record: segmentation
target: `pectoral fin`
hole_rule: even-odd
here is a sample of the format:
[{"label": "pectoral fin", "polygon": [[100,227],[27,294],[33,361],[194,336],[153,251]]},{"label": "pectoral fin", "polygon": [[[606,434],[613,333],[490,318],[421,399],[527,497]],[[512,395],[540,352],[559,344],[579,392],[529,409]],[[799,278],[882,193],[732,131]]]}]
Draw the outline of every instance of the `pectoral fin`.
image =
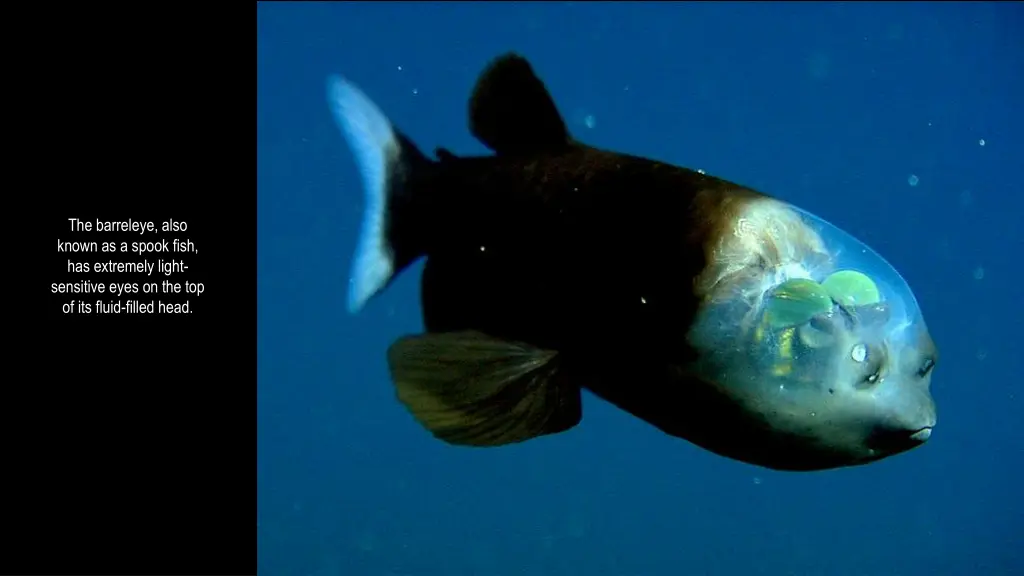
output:
[{"label": "pectoral fin", "polygon": [[436,437],[454,445],[495,446],[520,442],[536,437],[565,431],[577,425],[581,418],[580,389],[568,383],[559,365],[557,353],[497,339],[475,332],[454,332],[403,337],[389,348],[389,364],[399,399],[422,425]]}]

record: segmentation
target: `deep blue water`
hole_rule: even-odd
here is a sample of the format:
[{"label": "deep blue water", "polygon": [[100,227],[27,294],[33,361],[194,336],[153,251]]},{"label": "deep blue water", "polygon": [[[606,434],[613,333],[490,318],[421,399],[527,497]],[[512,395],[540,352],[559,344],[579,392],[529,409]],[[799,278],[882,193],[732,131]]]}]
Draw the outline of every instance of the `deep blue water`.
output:
[{"label": "deep blue water", "polygon": [[[913,575],[1024,574],[1024,394],[1021,390],[1024,314],[1021,300],[1024,134],[1024,8],[1020,3],[799,3],[787,4],[383,3],[257,4],[258,368],[258,565],[261,573],[287,575],[684,575]],[[466,102],[476,77],[488,60],[510,49],[526,55],[549,87],[575,135],[589,143],[699,168],[792,201],[850,231],[891,260],[914,288],[942,356],[931,386],[939,407],[939,424],[930,442],[915,451],[861,468],[806,474],[778,473],[727,460],[670,437],[588,395],[583,424],[572,432],[498,450],[457,449],[430,438],[393,397],[384,352],[394,337],[420,330],[417,265],[357,317],[345,311],[345,289],[363,201],[355,164],[324,102],[326,75],[340,72],[357,82],[424,151],[441,144],[459,153],[484,153],[466,127]]]}]

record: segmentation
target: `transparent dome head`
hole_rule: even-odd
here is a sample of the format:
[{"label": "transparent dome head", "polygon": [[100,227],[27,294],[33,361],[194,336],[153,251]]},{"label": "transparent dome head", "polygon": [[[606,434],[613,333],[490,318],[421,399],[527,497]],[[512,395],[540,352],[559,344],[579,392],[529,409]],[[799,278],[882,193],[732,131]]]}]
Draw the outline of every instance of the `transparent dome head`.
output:
[{"label": "transparent dome head", "polygon": [[919,431],[934,425],[934,405],[926,388],[936,354],[918,303],[906,281],[886,260],[862,242],[821,218],[779,200],[763,198],[747,202],[726,224],[716,242],[708,250],[709,264],[695,284],[703,303],[688,339],[698,354],[691,371],[751,411],[758,412],[772,429],[811,436],[840,433],[856,436],[861,448],[881,430]]}]

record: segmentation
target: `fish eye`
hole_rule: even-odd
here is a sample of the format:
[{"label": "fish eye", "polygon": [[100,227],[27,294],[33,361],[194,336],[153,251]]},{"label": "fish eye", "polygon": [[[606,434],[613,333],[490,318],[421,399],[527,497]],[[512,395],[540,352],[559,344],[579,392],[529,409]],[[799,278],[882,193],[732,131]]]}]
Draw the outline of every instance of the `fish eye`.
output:
[{"label": "fish eye", "polygon": [[918,377],[923,378],[931,372],[935,365],[935,361],[933,357],[929,356],[924,359],[922,363],[917,372]]}]

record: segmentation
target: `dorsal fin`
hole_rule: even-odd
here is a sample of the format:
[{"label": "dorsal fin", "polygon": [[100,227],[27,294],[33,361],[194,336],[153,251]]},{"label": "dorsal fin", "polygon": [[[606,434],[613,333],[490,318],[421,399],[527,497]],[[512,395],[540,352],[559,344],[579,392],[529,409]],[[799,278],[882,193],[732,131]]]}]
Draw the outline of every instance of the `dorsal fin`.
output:
[{"label": "dorsal fin", "polygon": [[572,142],[566,126],[543,82],[537,77],[528,61],[519,55],[511,53],[499,57],[490,63],[478,80],[470,100],[470,128],[473,135],[495,152],[502,155],[529,155],[564,150]]}]

